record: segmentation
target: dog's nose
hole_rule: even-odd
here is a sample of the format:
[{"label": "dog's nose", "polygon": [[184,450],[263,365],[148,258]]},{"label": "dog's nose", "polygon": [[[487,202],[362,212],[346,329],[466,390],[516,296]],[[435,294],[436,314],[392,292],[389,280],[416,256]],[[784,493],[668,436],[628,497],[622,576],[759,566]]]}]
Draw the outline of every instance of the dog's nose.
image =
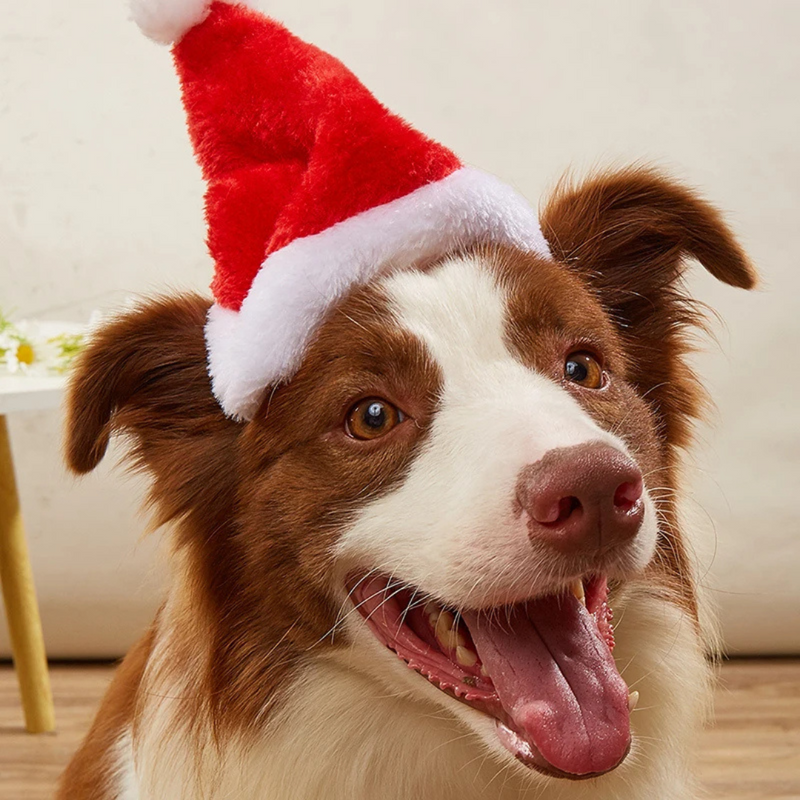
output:
[{"label": "dog's nose", "polygon": [[523,468],[517,486],[517,498],[519,505],[528,515],[529,534],[532,540],[547,544],[565,554],[600,554],[634,537],[638,531],[644,516],[643,481],[641,471],[631,459],[619,450],[599,442],[550,450],[540,461]]}]

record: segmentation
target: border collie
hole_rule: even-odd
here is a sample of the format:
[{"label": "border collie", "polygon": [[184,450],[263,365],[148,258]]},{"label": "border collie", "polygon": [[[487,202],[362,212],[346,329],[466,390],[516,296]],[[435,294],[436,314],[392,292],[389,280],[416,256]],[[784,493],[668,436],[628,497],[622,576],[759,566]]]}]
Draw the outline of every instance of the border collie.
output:
[{"label": "border collie", "polygon": [[97,466],[113,433],[128,439],[132,464],[151,478],[149,501],[158,524],[170,523],[172,578],[152,627],[122,662],[87,738],[63,776],[59,796],[64,800],[431,800],[569,799],[686,800],[697,795],[691,763],[696,734],[709,707],[711,676],[690,529],[681,516],[680,461],[704,395],[685,358],[701,316],[681,281],[688,259],[696,259],[721,282],[750,289],[755,273],[717,212],[695,194],[652,169],[634,168],[559,187],[540,214],[553,259],[484,245],[390,273],[346,296],[320,327],[294,378],[269,390],[258,413],[246,424],[225,417],[211,392],[203,333],[209,301],[193,294],[153,299],[111,321],[93,337],[72,378],[67,429],[67,462],[79,474]]}]

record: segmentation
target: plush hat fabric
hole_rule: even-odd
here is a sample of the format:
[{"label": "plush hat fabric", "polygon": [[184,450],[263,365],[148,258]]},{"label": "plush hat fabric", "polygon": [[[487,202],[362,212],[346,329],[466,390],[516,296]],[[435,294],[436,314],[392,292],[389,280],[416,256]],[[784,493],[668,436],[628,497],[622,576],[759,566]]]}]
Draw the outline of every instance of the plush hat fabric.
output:
[{"label": "plush hat fabric", "polygon": [[216,266],[212,288],[215,300],[205,331],[214,393],[228,415],[249,420],[254,415],[268,386],[289,379],[298,366],[305,348],[328,311],[351,289],[389,271],[443,255],[456,248],[480,241],[506,243],[547,255],[548,251],[534,212],[520,196],[496,178],[463,164],[452,152],[423,135],[381,105],[347,68],[333,57],[293,36],[281,25],[243,4],[202,0],[134,0],[132,14],[144,32],[158,42],[171,44],[181,85],[191,139],[207,185],[208,244]]}]

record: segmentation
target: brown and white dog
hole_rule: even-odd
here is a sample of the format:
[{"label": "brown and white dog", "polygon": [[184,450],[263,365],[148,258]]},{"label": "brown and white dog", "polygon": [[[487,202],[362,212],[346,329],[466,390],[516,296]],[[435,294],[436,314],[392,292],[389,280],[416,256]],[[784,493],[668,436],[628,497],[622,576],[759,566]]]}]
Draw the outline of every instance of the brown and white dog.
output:
[{"label": "brown and white dog", "polygon": [[686,258],[694,258],[728,285],[750,288],[755,274],[716,211],[693,193],[650,170],[630,169],[557,190],[540,219],[554,260],[505,249],[477,247],[422,267],[401,269],[351,293],[324,322],[294,379],[271,390],[252,422],[226,419],[209,388],[203,332],[209,302],[189,295],[150,301],[105,326],[92,341],[72,382],[67,444],[69,466],[81,474],[97,466],[113,432],[130,438],[133,463],[152,478],[150,500],[158,523],[173,523],[173,574],[166,600],[149,631],[123,662],[85,742],[63,776],[59,797],[69,800],[468,800],[472,798],[583,798],[683,800],[696,796],[690,761],[693,737],[707,710],[710,684],[693,561],[692,535],[679,516],[679,461],[703,394],[685,359],[699,314],[681,286]]}]

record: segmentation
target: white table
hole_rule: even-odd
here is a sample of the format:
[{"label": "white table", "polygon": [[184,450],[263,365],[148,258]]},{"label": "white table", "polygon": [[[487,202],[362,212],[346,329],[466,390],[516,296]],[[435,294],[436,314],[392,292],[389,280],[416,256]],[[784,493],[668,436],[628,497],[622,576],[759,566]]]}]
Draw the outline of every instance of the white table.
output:
[{"label": "white table", "polygon": [[3,374],[0,378],[0,576],[14,661],[19,682],[27,731],[34,733],[52,731],[55,727],[54,710],[40,617],[18,495],[6,417],[8,413],[42,409],[59,406],[67,380],[63,377],[32,377]]},{"label": "white table", "polygon": [[62,376],[32,377],[17,375],[0,375],[0,415],[20,411],[39,410],[58,406],[61,401],[66,383],[66,378]]}]

